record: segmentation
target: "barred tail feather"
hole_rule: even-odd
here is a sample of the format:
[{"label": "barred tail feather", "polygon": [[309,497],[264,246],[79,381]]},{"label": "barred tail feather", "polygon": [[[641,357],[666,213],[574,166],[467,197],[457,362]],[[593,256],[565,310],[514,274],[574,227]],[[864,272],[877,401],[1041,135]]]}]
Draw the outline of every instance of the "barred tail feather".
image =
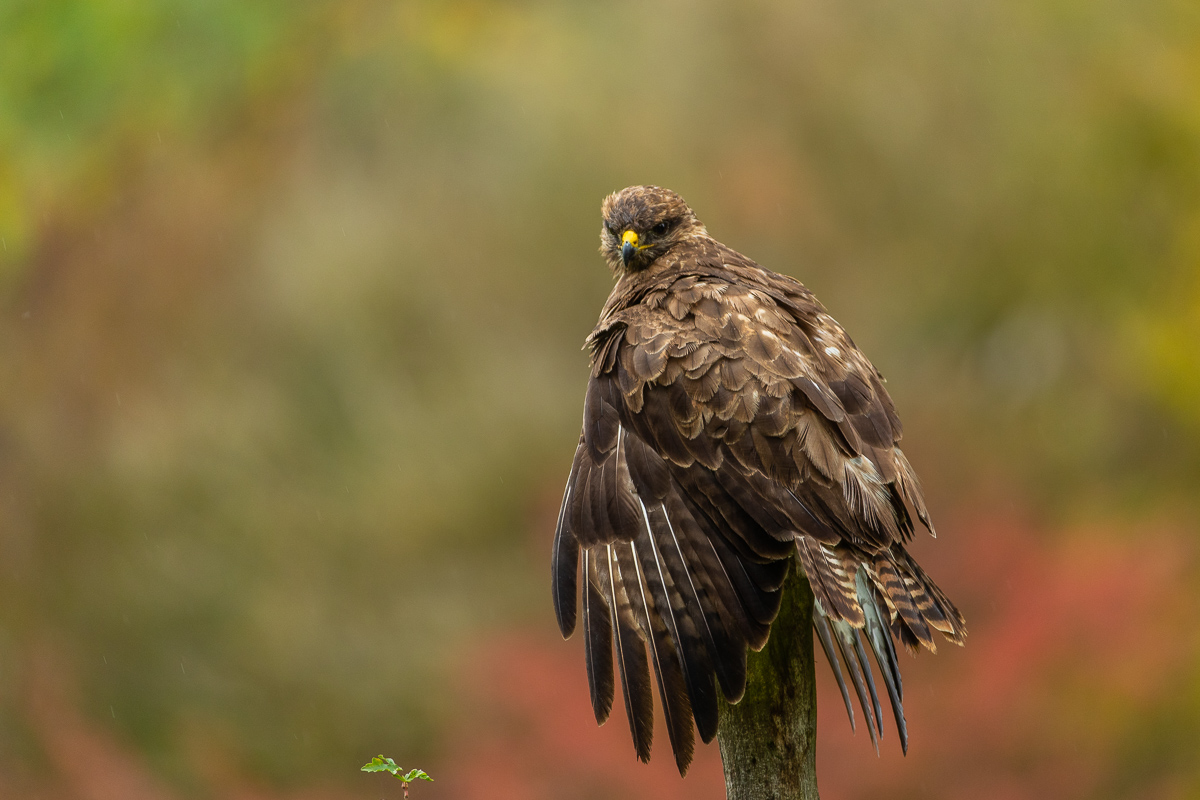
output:
[{"label": "barred tail feather", "polygon": [[834,644],[828,619],[820,608],[814,604],[813,621],[814,629],[818,637],[827,660],[836,678],[848,715],[852,730],[856,731],[855,717],[852,702],[847,688],[838,657],[834,651]]},{"label": "barred tail feather", "polygon": [[906,551],[902,549],[897,554],[896,563],[905,575],[918,607],[928,624],[945,635],[947,639],[959,645],[963,644],[967,632],[964,617],[950,600]]},{"label": "barred tail feather", "polygon": [[889,632],[883,623],[881,613],[871,588],[867,584],[864,574],[865,570],[860,570],[856,578],[859,600],[866,618],[866,634],[887,689],[895,720],[903,752],[907,754],[908,738],[902,703],[902,681],[894,647]]},{"label": "barred tail feather", "polygon": [[[816,598],[812,623],[833,670],[853,727],[855,723],[849,692],[840,667],[844,662],[867,720],[867,726],[874,745],[882,731],[882,716],[872,670],[861,642],[864,637],[872,651],[890,701],[902,748],[907,753],[908,737],[903,705],[903,685],[894,639],[898,639],[911,649],[935,647],[932,630],[940,631],[949,640],[961,644],[966,632],[961,614],[899,544],[872,557],[866,556],[856,565],[843,564],[843,569],[832,569],[831,559],[835,552],[803,537],[796,544]],[[847,597],[845,581],[837,580],[845,573],[852,574],[853,597]],[[856,558],[851,552],[838,550],[848,559]],[[827,602],[837,603],[831,609]]]},{"label": "barred tail feather", "polygon": [[858,637],[857,630],[844,621],[831,619],[830,624],[835,635],[835,641],[847,667],[866,721],[872,744],[878,753],[878,739],[882,732],[881,727],[882,716],[870,666]]}]

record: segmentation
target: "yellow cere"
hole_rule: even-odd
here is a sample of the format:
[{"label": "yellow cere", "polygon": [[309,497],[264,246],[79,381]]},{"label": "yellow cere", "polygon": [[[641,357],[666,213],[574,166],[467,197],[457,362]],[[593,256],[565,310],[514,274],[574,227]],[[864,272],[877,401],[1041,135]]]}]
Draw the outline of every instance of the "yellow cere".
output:
[{"label": "yellow cere", "polygon": [[632,245],[638,250],[644,250],[652,246],[653,243],[639,244],[639,236],[634,230],[626,230],[623,235],[622,238],[623,243]]}]

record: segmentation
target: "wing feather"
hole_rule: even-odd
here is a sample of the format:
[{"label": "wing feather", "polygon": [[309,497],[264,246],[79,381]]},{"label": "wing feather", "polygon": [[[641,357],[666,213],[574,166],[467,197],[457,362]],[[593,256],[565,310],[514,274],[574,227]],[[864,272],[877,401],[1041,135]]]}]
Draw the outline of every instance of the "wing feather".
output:
[{"label": "wing feather", "polygon": [[582,437],[574,457],[557,520],[552,555],[552,582],[555,613],[560,630],[564,638],[569,638],[575,629],[577,610],[576,600],[577,588],[577,575],[579,568],[579,544],[568,522],[575,484],[574,479],[584,452]]},{"label": "wing feather", "polygon": [[611,711],[615,687],[611,646],[612,630],[610,609],[598,587],[600,579],[589,551],[585,549],[582,554],[583,572],[585,576],[582,604],[582,619],[585,635],[585,656],[591,701],[597,723],[603,726]]},{"label": "wing feather", "polygon": [[628,592],[632,596],[634,617],[648,646],[671,746],[681,775],[685,774],[691,761],[694,749],[692,715],[684,673],[671,631],[660,610],[666,594],[658,591],[645,571],[639,548],[645,550],[648,544],[647,536],[640,536],[625,546],[614,545]]},{"label": "wing feather", "polygon": [[613,544],[603,546],[604,567],[597,565],[607,593],[606,601],[610,609],[614,609],[613,642],[620,674],[627,718],[638,758],[644,762],[649,761],[653,736],[653,704],[646,650],[638,631]]}]

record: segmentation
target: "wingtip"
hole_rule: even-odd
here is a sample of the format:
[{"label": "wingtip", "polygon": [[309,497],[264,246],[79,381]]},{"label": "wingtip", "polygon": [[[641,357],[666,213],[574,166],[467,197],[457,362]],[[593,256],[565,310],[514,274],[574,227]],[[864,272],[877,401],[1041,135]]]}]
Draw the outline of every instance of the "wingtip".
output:
[{"label": "wingtip", "polygon": [[564,641],[571,638],[576,628],[577,619],[575,614],[571,614],[569,618],[565,618],[560,613],[557,620],[560,633]]}]

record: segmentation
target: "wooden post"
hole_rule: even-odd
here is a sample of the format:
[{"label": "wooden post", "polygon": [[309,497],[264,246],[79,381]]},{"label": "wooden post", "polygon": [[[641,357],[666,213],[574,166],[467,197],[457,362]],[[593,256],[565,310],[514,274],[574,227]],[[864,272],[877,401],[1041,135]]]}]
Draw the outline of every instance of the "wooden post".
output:
[{"label": "wooden post", "polygon": [[728,800],[819,800],[815,763],[816,723],[815,673],[812,619],[813,595],[804,574],[794,560],[784,587],[781,611],[772,626],[771,637],[761,653],[749,652],[747,689],[740,703],[722,706],[718,737],[724,768]]}]

